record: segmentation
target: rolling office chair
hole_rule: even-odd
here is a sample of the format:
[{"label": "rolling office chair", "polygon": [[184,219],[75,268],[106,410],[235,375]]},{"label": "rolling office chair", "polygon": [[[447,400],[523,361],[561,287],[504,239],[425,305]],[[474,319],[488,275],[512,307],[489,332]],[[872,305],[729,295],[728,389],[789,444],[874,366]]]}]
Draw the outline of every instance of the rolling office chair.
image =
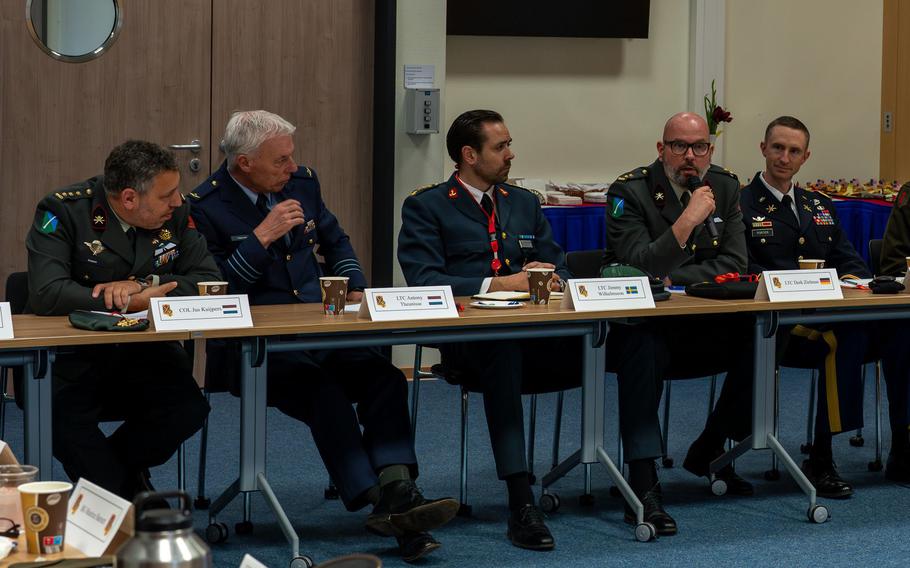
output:
[{"label": "rolling office chair", "polygon": [[[874,472],[883,470],[881,437],[882,423],[882,393],[881,389],[882,373],[881,360],[867,361],[875,364],[875,416],[874,420],[875,444],[875,459],[867,464],[868,470]],[[811,451],[814,431],[818,376],[815,368],[811,368],[806,429],[806,442],[800,446],[801,453],[807,454]],[[882,239],[871,239],[868,243],[870,266],[874,275],[880,275]],[[777,435],[779,419],[779,375],[780,371],[778,366],[775,370],[775,435]],[[769,480],[776,480],[780,477],[776,456],[772,453],[771,469],[765,472],[765,478]],[[850,446],[859,447],[864,445],[863,431],[860,427],[849,440]],[[866,383],[866,364],[862,370],[862,383],[864,388]]]},{"label": "rolling office chair", "polygon": [[[15,272],[8,276],[6,284],[6,301],[10,302],[10,306],[12,314],[23,314],[28,303],[28,272]],[[0,439],[3,439],[5,427],[5,405],[8,398],[7,391],[8,376],[7,367],[0,369],[0,380],[2,380],[2,400],[0,400]],[[185,443],[182,443],[177,452],[177,488],[184,492],[186,485],[185,466],[186,460]]]}]

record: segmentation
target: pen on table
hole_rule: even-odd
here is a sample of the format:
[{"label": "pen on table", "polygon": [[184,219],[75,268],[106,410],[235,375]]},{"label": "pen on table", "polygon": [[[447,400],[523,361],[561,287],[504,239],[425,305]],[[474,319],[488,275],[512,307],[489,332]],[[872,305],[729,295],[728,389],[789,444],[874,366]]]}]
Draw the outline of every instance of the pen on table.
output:
[{"label": "pen on table", "polygon": [[858,281],[853,279],[848,278],[846,279],[842,279],[842,282],[853,285],[857,289],[864,290],[868,290],[869,288],[868,286],[864,285]]}]

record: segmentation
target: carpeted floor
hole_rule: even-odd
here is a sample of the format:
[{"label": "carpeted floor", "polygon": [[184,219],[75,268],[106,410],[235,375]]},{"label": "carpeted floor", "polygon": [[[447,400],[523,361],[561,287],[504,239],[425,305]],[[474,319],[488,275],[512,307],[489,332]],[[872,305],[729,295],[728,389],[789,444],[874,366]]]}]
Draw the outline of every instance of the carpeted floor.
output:
[{"label": "carpeted floor", "polygon": [[[480,397],[472,396],[470,415],[468,499],[473,506],[473,517],[457,519],[434,533],[443,546],[420,563],[426,566],[512,566],[526,568],[560,565],[599,566],[793,566],[906,565],[910,551],[908,520],[910,488],[887,482],[881,472],[869,472],[866,465],[874,457],[873,384],[867,383],[865,447],[850,447],[847,434],[835,437],[835,456],[842,476],[855,484],[856,494],[846,501],[825,501],[832,518],[822,526],[807,522],[808,500],[785,473],[780,481],[764,481],[763,474],[770,464],[770,452],[751,452],[736,462],[739,473],[756,484],[756,496],[745,498],[712,496],[705,479],[695,478],[680,468],[685,451],[705,420],[708,380],[674,382],[671,409],[669,449],[678,466],[660,471],[667,509],[678,521],[681,533],[649,543],[635,542],[631,528],[622,522],[622,501],[610,496],[608,476],[600,466],[593,467],[594,506],[581,506],[578,501],[583,485],[580,468],[553,487],[563,505],[547,521],[556,539],[556,550],[545,554],[512,548],[505,537],[507,513],[504,484],[496,479]],[[388,567],[406,565],[397,557],[394,541],[369,535],[362,527],[368,510],[348,514],[340,503],[322,498],[327,479],[306,427],[273,410],[269,416],[268,478],[301,538],[301,551],[318,562],[353,552],[377,553]],[[417,441],[421,472],[419,483],[426,496],[459,495],[459,397],[457,389],[439,381],[422,382]],[[287,567],[291,551],[261,495],[252,495],[254,534],[236,535],[232,527],[243,515],[239,497],[218,517],[232,528],[229,541],[212,547],[216,567],[238,567],[245,552],[271,567]],[[237,475],[239,403],[228,394],[213,395],[206,488],[211,498],[228,486]],[[809,372],[784,369],[781,391],[783,444],[800,463],[799,445],[804,440]],[[555,395],[544,395],[539,400],[535,468],[539,474],[550,467]],[[562,434],[562,458],[577,449],[579,434],[579,391],[568,394]],[[10,404],[5,437],[19,456],[22,448],[22,414]],[[615,379],[608,375],[607,447],[612,456],[615,452]],[[196,496],[199,435],[188,443],[189,488]],[[153,484],[162,489],[175,485],[175,460],[153,471]],[[195,512],[195,527],[202,533],[209,521],[205,511]],[[891,436],[885,425],[883,454],[886,459]],[[59,463],[54,473],[64,478]]]}]

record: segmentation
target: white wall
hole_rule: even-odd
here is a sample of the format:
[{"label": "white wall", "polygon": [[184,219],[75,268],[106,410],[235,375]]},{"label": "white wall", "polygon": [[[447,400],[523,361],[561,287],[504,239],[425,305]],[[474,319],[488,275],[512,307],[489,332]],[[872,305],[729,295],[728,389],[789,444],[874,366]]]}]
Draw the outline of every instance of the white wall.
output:
[{"label": "white wall", "polygon": [[572,181],[608,181],[636,166],[648,164],[656,158],[655,146],[667,116],[686,108],[689,65],[689,3],[678,0],[652,0],[649,39],[513,38],[452,36],[448,38],[447,61],[446,117],[448,123],[464,110],[487,107],[502,112],[513,137],[516,156],[511,175],[515,177],[539,177]]},{"label": "white wall", "polygon": [[783,114],[792,114],[807,124],[812,136],[810,144],[812,156],[798,175],[800,181],[811,181],[817,178],[878,178],[880,153],[880,128],[883,1],[879,0],[760,0],[727,0],[726,101],[735,121],[727,126],[725,136],[727,166],[745,180],[763,167],[763,159],[757,148],[768,122]]}]

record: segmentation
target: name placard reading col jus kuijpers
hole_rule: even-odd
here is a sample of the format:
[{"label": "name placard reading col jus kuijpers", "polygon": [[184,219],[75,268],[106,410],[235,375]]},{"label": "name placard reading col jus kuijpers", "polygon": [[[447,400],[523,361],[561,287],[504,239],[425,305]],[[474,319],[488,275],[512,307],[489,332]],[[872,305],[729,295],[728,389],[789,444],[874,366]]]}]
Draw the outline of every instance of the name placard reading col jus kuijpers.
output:
[{"label": "name placard reading col jus kuijpers", "polygon": [[248,298],[246,294],[194,296],[154,298],[150,299],[149,316],[156,331],[170,331],[244,328],[253,326]]},{"label": "name placard reading col jus kuijpers", "polygon": [[453,294],[450,285],[443,286],[376,288],[367,288],[364,292],[364,298],[357,317],[376,321],[393,321],[426,319],[455,318],[459,317]]},{"label": "name placard reading col jus kuijpers", "polygon": [[564,294],[561,307],[578,311],[601,311],[654,308],[655,306],[647,277],[624,277],[616,278],[573,279],[568,281],[568,293]]},{"label": "name placard reading col jus kuijpers", "polygon": [[772,302],[783,302],[832,299],[842,299],[843,297],[836,269],[824,269],[765,271],[761,275],[755,298],[757,300],[768,300]]}]

